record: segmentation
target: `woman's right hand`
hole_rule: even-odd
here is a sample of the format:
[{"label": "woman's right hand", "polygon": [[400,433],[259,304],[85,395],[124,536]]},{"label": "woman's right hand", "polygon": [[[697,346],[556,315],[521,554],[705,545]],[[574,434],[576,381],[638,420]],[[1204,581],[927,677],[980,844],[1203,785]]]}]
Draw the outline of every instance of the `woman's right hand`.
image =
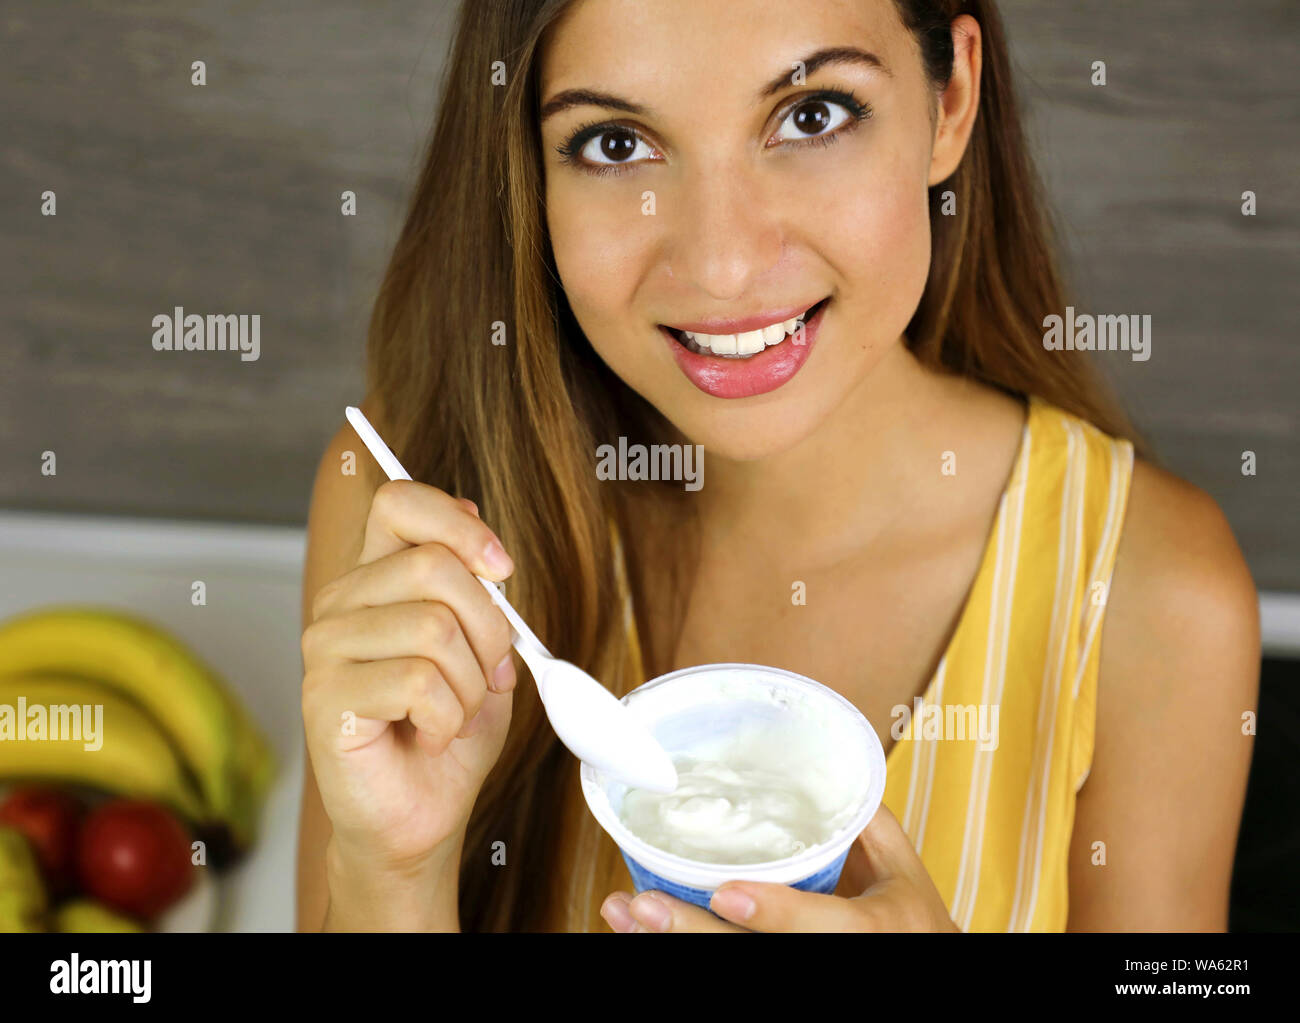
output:
[{"label": "woman's right hand", "polygon": [[474,575],[497,581],[509,576],[514,566],[471,502],[416,481],[389,481],[377,488],[368,513],[363,548],[355,567],[318,590],[302,640],[304,667],[302,706],[308,752],[321,798],[333,828],[333,852],[352,871],[415,876],[459,846],[479,789],[502,751],[510,722],[515,675],[510,626]]}]

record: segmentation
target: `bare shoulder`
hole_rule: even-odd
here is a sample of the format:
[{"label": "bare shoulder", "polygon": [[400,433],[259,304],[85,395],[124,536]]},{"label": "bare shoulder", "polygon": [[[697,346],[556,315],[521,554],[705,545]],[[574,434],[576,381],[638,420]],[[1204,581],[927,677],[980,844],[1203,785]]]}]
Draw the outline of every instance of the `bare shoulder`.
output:
[{"label": "bare shoulder", "polygon": [[[1260,650],[1258,600],[1252,577],[1222,510],[1204,490],[1143,461],[1134,461],[1128,505],[1102,627],[1092,767],[1078,798],[1071,854],[1070,930],[1225,930],[1228,892],[1253,743],[1253,729],[1245,727],[1257,707]],[[1097,858],[1098,842],[1111,858]]]},{"label": "bare shoulder", "polygon": [[[1204,490],[1145,461],[1135,459],[1126,514],[1108,600],[1105,634],[1110,639],[1109,653],[1123,660],[1125,653],[1137,653],[1133,642],[1168,657],[1186,659],[1189,654],[1204,655],[1214,649],[1250,654],[1252,661],[1258,654],[1258,603],[1254,582],[1230,526],[1218,504]],[[1108,646],[1103,640],[1103,659]]]},{"label": "bare shoulder", "polygon": [[[312,601],[319,588],[351,568],[361,551],[365,524],[374,493],[383,480],[369,453],[351,426],[345,421],[331,439],[319,461],[314,481],[308,516],[308,538],[303,580],[303,627],[310,623]],[[383,411],[375,402],[367,400],[359,406],[380,434],[384,436]]]}]

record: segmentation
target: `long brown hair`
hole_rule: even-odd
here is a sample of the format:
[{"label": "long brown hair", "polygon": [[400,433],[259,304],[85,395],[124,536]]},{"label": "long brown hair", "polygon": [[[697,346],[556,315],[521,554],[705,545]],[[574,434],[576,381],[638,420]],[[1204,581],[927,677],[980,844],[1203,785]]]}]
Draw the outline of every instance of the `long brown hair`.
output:
[{"label": "long brown hair", "polygon": [[[367,347],[367,396],[393,449],[414,478],[473,500],[516,560],[508,596],[554,653],[583,667],[621,696],[639,684],[619,593],[610,524],[626,544],[628,581],[641,637],[679,624],[649,621],[643,596],[651,574],[684,577],[682,551],[641,551],[630,528],[632,502],[663,501],[663,514],[690,516],[678,486],[599,484],[594,470],[595,446],[618,436],[646,444],[679,440],[666,419],[606,367],[578,329],[558,281],[544,222],[536,64],[546,32],[570,0],[473,0],[462,4],[437,117],[405,219],[373,308]],[[1036,182],[1022,138],[1004,37],[996,7],[987,0],[895,0],[904,24],[916,35],[932,84],[945,84],[954,58],[949,26],[958,13],[971,13],[983,28],[981,107],[967,152],[954,175],[931,189],[932,262],[924,295],[906,332],[907,344],[925,365],[978,378],[1013,395],[1036,395],[1148,451],[1084,354],[1044,350],[1042,320],[1066,306]],[[598,911],[618,864],[618,849],[581,804],[576,761],[553,735],[531,681],[521,676],[506,746],[478,797],[468,825],[460,871],[460,918],[463,931],[603,930]],[[943,190],[955,192],[957,216],[938,215]],[[644,668],[650,676],[666,670],[646,643]],[[505,842],[506,865],[492,863],[496,842]]]}]

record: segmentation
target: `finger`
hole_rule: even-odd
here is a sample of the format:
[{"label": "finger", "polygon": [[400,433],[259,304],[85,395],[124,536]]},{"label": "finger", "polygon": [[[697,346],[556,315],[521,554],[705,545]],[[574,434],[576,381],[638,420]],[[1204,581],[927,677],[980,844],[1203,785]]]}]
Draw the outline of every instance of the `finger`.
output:
[{"label": "finger", "polygon": [[874,883],[875,879],[870,867],[868,855],[861,833],[851,844],[834,894],[841,897],[854,897],[864,892]]},{"label": "finger", "polygon": [[308,672],[304,678],[302,706],[305,727],[309,735],[333,743],[336,748],[346,752],[366,746],[392,723],[408,719],[440,751],[454,738],[466,719],[459,699],[434,664],[423,658],[415,657],[366,662],[319,673]]},{"label": "finger", "polygon": [[496,734],[501,734],[508,727],[511,714],[511,694],[489,692],[480,711],[471,719],[466,720],[449,742],[440,734],[433,734],[418,730],[413,731],[414,740],[429,756],[438,756],[449,749],[457,749],[457,744],[471,740],[477,735],[490,729]]},{"label": "finger", "polygon": [[490,681],[511,648],[512,630],[504,615],[452,550],[440,543],[428,543],[402,549],[373,562],[361,565],[323,587],[313,601],[313,621],[357,608],[426,601],[445,604],[453,611],[478,661],[484,677]]},{"label": "finger", "polygon": [[434,487],[408,480],[389,480],[376,489],[367,519],[364,542],[357,564],[366,564],[410,545],[438,542],[450,548],[476,574],[495,581],[507,578],[513,570],[513,563],[494,533],[459,500]]},{"label": "finger", "polygon": [[882,803],[869,825],[859,836],[867,864],[867,887],[849,900],[863,906],[866,914],[875,921],[890,920],[890,930],[917,930],[962,931],[951,917],[948,905],[908,835],[889,808]]},{"label": "finger", "polygon": [[[846,899],[833,895],[805,892],[783,884],[751,882],[727,882],[715,892],[709,907],[722,918],[750,930],[765,932],[853,932],[866,930],[861,907]],[[742,905],[747,895],[750,905]]]},{"label": "finger", "polygon": [[311,665],[328,659],[360,662],[415,657],[422,657],[434,663],[455,692],[469,719],[478,713],[487,690],[487,679],[453,611],[444,604],[424,601],[358,608],[320,619],[304,632],[304,661]]},{"label": "finger", "polygon": [[916,877],[918,870],[924,873],[925,868],[911,840],[889,807],[882,802],[876,813],[858,838],[865,853],[867,886],[882,882],[897,876]]},{"label": "finger", "polygon": [[614,900],[621,902],[636,930],[654,933],[683,932],[744,933],[746,929],[719,919],[708,911],[659,891],[646,891],[632,898],[623,893],[613,893],[602,907],[602,917],[608,912],[607,921],[620,919]]}]

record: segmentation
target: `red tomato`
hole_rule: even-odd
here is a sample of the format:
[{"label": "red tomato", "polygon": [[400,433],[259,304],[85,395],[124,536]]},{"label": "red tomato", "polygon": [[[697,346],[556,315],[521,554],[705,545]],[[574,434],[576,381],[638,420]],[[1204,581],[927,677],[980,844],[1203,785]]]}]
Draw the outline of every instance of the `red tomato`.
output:
[{"label": "red tomato", "polygon": [[14,789],[0,807],[0,824],[15,827],[27,837],[35,852],[47,885],[52,894],[59,895],[69,890],[74,878],[74,860],[78,830],[85,811],[80,801],[70,794],[58,789],[28,786]]},{"label": "red tomato", "polygon": [[127,914],[149,921],[187,892],[195,880],[189,833],[171,813],[158,804],[146,801],[118,799],[103,804],[88,815],[80,831],[77,853],[78,876],[86,893]]}]

